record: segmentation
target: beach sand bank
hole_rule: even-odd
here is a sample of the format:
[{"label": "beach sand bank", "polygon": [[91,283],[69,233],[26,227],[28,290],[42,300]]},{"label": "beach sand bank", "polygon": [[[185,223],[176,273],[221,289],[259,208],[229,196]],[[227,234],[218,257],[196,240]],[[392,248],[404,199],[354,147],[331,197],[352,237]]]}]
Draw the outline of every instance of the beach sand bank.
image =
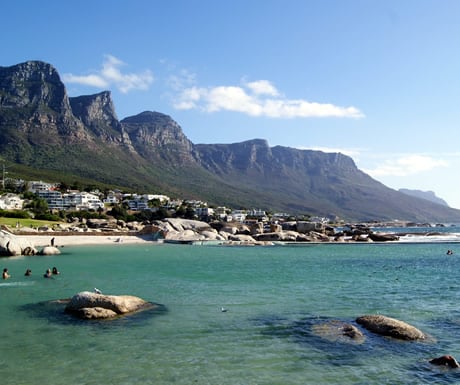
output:
[{"label": "beach sand bank", "polygon": [[31,234],[29,235],[16,235],[17,238],[27,240],[35,247],[42,247],[51,245],[52,240],[54,237],[54,246],[59,247],[66,246],[89,245],[106,245],[127,244],[131,244],[154,243],[153,240],[152,235],[145,236],[127,235],[60,235],[53,236],[49,235],[37,235]]}]

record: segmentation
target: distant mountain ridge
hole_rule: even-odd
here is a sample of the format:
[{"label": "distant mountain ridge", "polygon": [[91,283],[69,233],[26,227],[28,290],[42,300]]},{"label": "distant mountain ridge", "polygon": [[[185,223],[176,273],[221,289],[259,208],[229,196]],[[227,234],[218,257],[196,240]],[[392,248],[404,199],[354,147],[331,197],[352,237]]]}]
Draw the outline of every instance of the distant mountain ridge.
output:
[{"label": "distant mountain ridge", "polygon": [[436,194],[432,191],[425,191],[409,189],[399,189],[398,191],[403,193],[409,195],[420,198],[425,199],[432,202],[440,204],[444,206],[449,206],[446,201],[441,198],[436,196]]},{"label": "distant mountain ridge", "polygon": [[156,192],[178,197],[203,200],[216,205],[225,205],[237,208],[256,208],[300,214],[336,216],[350,220],[391,220],[396,219],[416,221],[460,222],[460,211],[390,189],[358,169],[351,158],[339,153],[328,153],[277,146],[271,148],[263,138],[229,144],[194,144],[184,134],[181,127],[170,117],[162,113],[149,111],[118,120],[110,93],[106,91],[93,95],[68,97],[65,87],[53,66],[45,62],[32,61],[8,67],[0,67],[0,154],[13,172],[33,177],[46,175],[54,180],[81,178],[88,182],[101,183],[141,192]]}]

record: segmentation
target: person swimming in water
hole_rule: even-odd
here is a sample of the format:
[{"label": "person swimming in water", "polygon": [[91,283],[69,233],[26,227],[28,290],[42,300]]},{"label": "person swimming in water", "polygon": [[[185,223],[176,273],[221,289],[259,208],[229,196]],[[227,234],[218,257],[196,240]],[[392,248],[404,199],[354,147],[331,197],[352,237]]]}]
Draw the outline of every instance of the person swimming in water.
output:
[{"label": "person swimming in water", "polygon": [[57,275],[61,273],[56,269],[58,268],[54,267],[52,269],[52,273],[53,275]]},{"label": "person swimming in water", "polygon": [[2,277],[3,279],[7,279],[11,277],[11,275],[9,273],[7,268],[4,268],[3,270]]},{"label": "person swimming in water", "polygon": [[32,274],[32,270],[31,269],[27,269],[24,275],[26,276],[30,276]]},{"label": "person swimming in water", "polygon": [[50,269],[48,268],[45,273],[44,276],[44,278],[52,278],[52,274]]}]

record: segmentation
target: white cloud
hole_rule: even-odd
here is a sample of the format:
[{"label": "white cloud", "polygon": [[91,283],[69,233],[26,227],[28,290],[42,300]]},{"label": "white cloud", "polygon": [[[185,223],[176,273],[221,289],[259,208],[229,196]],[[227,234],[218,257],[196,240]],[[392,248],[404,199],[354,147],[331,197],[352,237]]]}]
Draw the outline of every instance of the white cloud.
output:
[{"label": "white cloud", "polygon": [[374,169],[369,169],[363,170],[374,178],[390,176],[403,177],[423,173],[441,167],[447,167],[449,163],[441,159],[436,159],[432,157],[424,155],[411,154],[397,159],[386,160],[383,164]]},{"label": "white cloud", "polygon": [[258,80],[260,81],[249,82],[245,85],[255,94],[262,95],[264,94],[272,96],[278,96],[279,94],[278,90],[268,81],[266,80]]},{"label": "white cloud", "polygon": [[180,91],[192,86],[196,83],[196,74],[192,73],[186,69],[182,69],[176,74],[169,76],[167,80],[168,85],[174,90],[176,91]]},{"label": "white cloud", "polygon": [[91,75],[81,76],[69,74],[64,74],[63,77],[64,82],[71,83],[75,83],[94,87],[99,88],[105,88],[109,86],[109,83],[103,78],[98,75]]},{"label": "white cloud", "polygon": [[106,55],[101,69],[95,73],[87,75],[83,75],[63,74],[63,81],[69,83],[75,83],[100,88],[108,88],[111,86],[118,88],[122,93],[126,93],[132,90],[147,90],[155,78],[149,70],[139,73],[122,73],[120,68],[126,64],[112,55]]},{"label": "white cloud", "polygon": [[182,89],[174,103],[175,108],[180,109],[200,109],[207,112],[228,111],[240,112],[252,116],[261,116],[273,118],[285,118],[334,117],[361,118],[365,116],[360,110],[354,107],[343,107],[330,104],[326,104],[311,102],[301,99],[288,99],[280,95],[277,89],[268,80],[260,80],[253,82],[248,82],[241,86],[221,86],[204,88],[202,87],[191,87]]}]

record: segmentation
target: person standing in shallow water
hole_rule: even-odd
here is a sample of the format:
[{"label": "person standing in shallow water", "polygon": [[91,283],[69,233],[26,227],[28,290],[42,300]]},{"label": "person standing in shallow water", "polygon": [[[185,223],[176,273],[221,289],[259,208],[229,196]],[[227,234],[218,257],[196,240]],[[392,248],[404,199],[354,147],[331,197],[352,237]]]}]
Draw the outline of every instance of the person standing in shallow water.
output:
[{"label": "person standing in shallow water", "polygon": [[9,273],[7,268],[4,268],[3,270],[2,277],[3,279],[7,279],[11,277]]}]

